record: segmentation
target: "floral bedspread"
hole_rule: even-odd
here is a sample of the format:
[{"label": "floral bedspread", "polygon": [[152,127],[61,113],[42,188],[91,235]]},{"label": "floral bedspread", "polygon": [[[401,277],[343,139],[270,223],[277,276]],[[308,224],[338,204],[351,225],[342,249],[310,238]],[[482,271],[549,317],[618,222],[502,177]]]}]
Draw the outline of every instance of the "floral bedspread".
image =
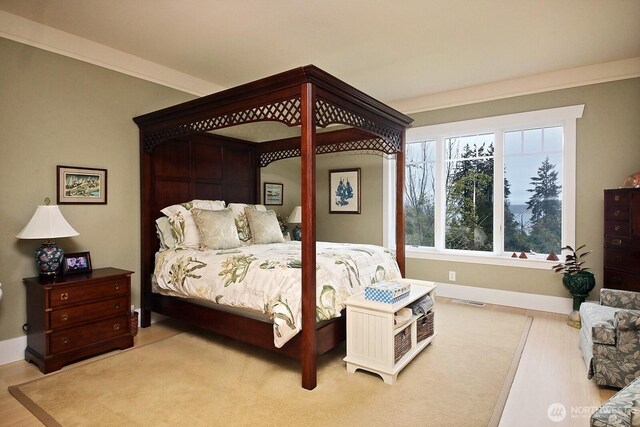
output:
[{"label": "floral bedspread", "polygon": [[[301,330],[301,254],[299,241],[279,244],[254,245],[228,250],[206,250],[184,249],[166,250],[158,254],[155,269],[154,290],[162,294],[206,300],[219,304],[258,310],[270,316],[274,322],[274,345],[279,348]],[[348,296],[362,292],[366,285],[385,280],[391,280],[401,277],[396,261],[387,249],[372,245],[317,242],[317,293],[316,322],[338,317]]]}]

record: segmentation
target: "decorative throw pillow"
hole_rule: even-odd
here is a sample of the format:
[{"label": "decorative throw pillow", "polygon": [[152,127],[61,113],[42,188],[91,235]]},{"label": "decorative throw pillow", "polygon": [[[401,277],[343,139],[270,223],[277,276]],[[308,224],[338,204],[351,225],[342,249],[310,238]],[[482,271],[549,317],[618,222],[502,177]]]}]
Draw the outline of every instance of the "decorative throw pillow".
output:
[{"label": "decorative throw pillow", "polygon": [[205,249],[230,249],[240,247],[240,242],[235,225],[233,213],[231,209],[215,210],[217,211],[194,208],[191,211],[195,223],[199,232],[200,248]]},{"label": "decorative throw pillow", "polygon": [[160,243],[160,250],[174,249],[177,243],[170,223],[167,217],[163,216],[156,220],[156,229],[157,233]]},{"label": "decorative throw pillow", "polygon": [[252,238],[252,243],[257,244],[282,243],[285,241],[275,212],[271,210],[263,212],[250,207],[246,207],[245,211],[251,232]]},{"label": "decorative throw pillow", "polygon": [[192,216],[191,209],[196,208],[208,210],[220,210],[225,208],[225,201],[193,200],[193,201],[174,205],[162,209],[161,212],[169,218],[173,234],[176,240],[176,246],[182,248],[197,248],[200,246],[199,233]]},{"label": "decorative throw pillow", "polygon": [[252,243],[252,236],[250,227],[247,218],[245,211],[247,207],[253,208],[256,210],[266,212],[266,207],[263,205],[252,205],[240,203],[231,203],[227,206],[232,209],[239,238],[241,242],[241,245],[245,246]]}]

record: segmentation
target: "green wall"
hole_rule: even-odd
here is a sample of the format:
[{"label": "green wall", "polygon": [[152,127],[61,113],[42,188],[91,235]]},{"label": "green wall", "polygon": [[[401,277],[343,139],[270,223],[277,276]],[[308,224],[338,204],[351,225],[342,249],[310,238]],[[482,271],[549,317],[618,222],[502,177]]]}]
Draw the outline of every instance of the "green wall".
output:
[{"label": "green wall", "polygon": [[35,240],[18,240],[14,237],[24,226],[47,196],[56,201],[56,165],[66,165],[104,168],[108,170],[108,205],[64,205],[59,208],[67,220],[81,235],[72,238],[58,239],[57,243],[67,252],[90,251],[94,268],[110,266],[133,270],[133,303],[139,307],[140,223],[139,164],[138,131],[131,117],[188,100],[193,96],[152,83],[5,39],[0,38],[0,280],[4,294],[0,302],[0,341],[21,336],[26,317],[25,289],[21,278],[37,275],[33,253],[42,242]]},{"label": "green wall", "polygon": [[[593,251],[588,260],[588,266],[596,273],[597,288],[601,288],[603,247],[603,189],[618,187],[626,176],[640,170],[640,78],[631,79],[554,91],[420,113],[411,115],[415,120],[412,126],[422,126],[513,113],[580,104],[585,104],[583,117],[577,120],[577,149],[576,244],[586,244]],[[448,283],[448,271],[456,270],[456,283],[466,285],[547,295],[568,296],[561,283],[561,276],[550,271],[524,268],[500,267],[467,263],[446,262],[416,259],[407,259],[407,277]],[[596,298],[597,289],[590,296]]]}]

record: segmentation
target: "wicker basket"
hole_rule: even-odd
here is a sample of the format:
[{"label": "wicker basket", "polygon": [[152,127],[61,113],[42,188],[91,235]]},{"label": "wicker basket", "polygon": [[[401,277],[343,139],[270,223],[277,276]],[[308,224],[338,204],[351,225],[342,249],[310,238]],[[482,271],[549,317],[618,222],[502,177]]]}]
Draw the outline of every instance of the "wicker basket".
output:
[{"label": "wicker basket", "polygon": [[130,314],[130,332],[132,337],[136,336],[138,332],[138,321],[139,313],[133,310]]},{"label": "wicker basket", "polygon": [[408,352],[411,347],[411,324],[402,330],[395,335],[394,340],[395,358],[394,363],[396,363]]},{"label": "wicker basket", "polygon": [[433,310],[424,315],[417,319],[417,341],[420,342],[430,337],[434,334],[434,312]]}]

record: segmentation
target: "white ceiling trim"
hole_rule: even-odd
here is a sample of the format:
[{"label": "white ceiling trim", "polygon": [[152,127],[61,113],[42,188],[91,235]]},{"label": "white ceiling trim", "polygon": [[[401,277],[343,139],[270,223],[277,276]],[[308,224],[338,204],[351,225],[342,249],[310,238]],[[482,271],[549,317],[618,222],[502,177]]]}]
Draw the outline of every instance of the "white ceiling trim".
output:
[{"label": "white ceiling trim", "polygon": [[[29,45],[76,59],[199,96],[204,96],[227,88],[192,76],[104,45],[100,44],[0,10],[0,36]],[[406,114],[511,97],[635,77],[640,77],[640,57],[636,57],[612,62],[529,76],[438,93],[429,94],[388,102],[389,105]]]},{"label": "white ceiling trim", "polygon": [[188,93],[199,96],[208,95],[226,88],[158,64],[103,45],[6,12],[0,10],[0,36],[9,39],[79,60],[179,90]]},{"label": "white ceiling trim", "polygon": [[438,93],[431,94],[390,102],[389,105],[407,114],[481,102],[555,90],[625,79],[629,78],[640,77],[640,57],[626,59],[600,64],[569,69],[497,82]]}]

